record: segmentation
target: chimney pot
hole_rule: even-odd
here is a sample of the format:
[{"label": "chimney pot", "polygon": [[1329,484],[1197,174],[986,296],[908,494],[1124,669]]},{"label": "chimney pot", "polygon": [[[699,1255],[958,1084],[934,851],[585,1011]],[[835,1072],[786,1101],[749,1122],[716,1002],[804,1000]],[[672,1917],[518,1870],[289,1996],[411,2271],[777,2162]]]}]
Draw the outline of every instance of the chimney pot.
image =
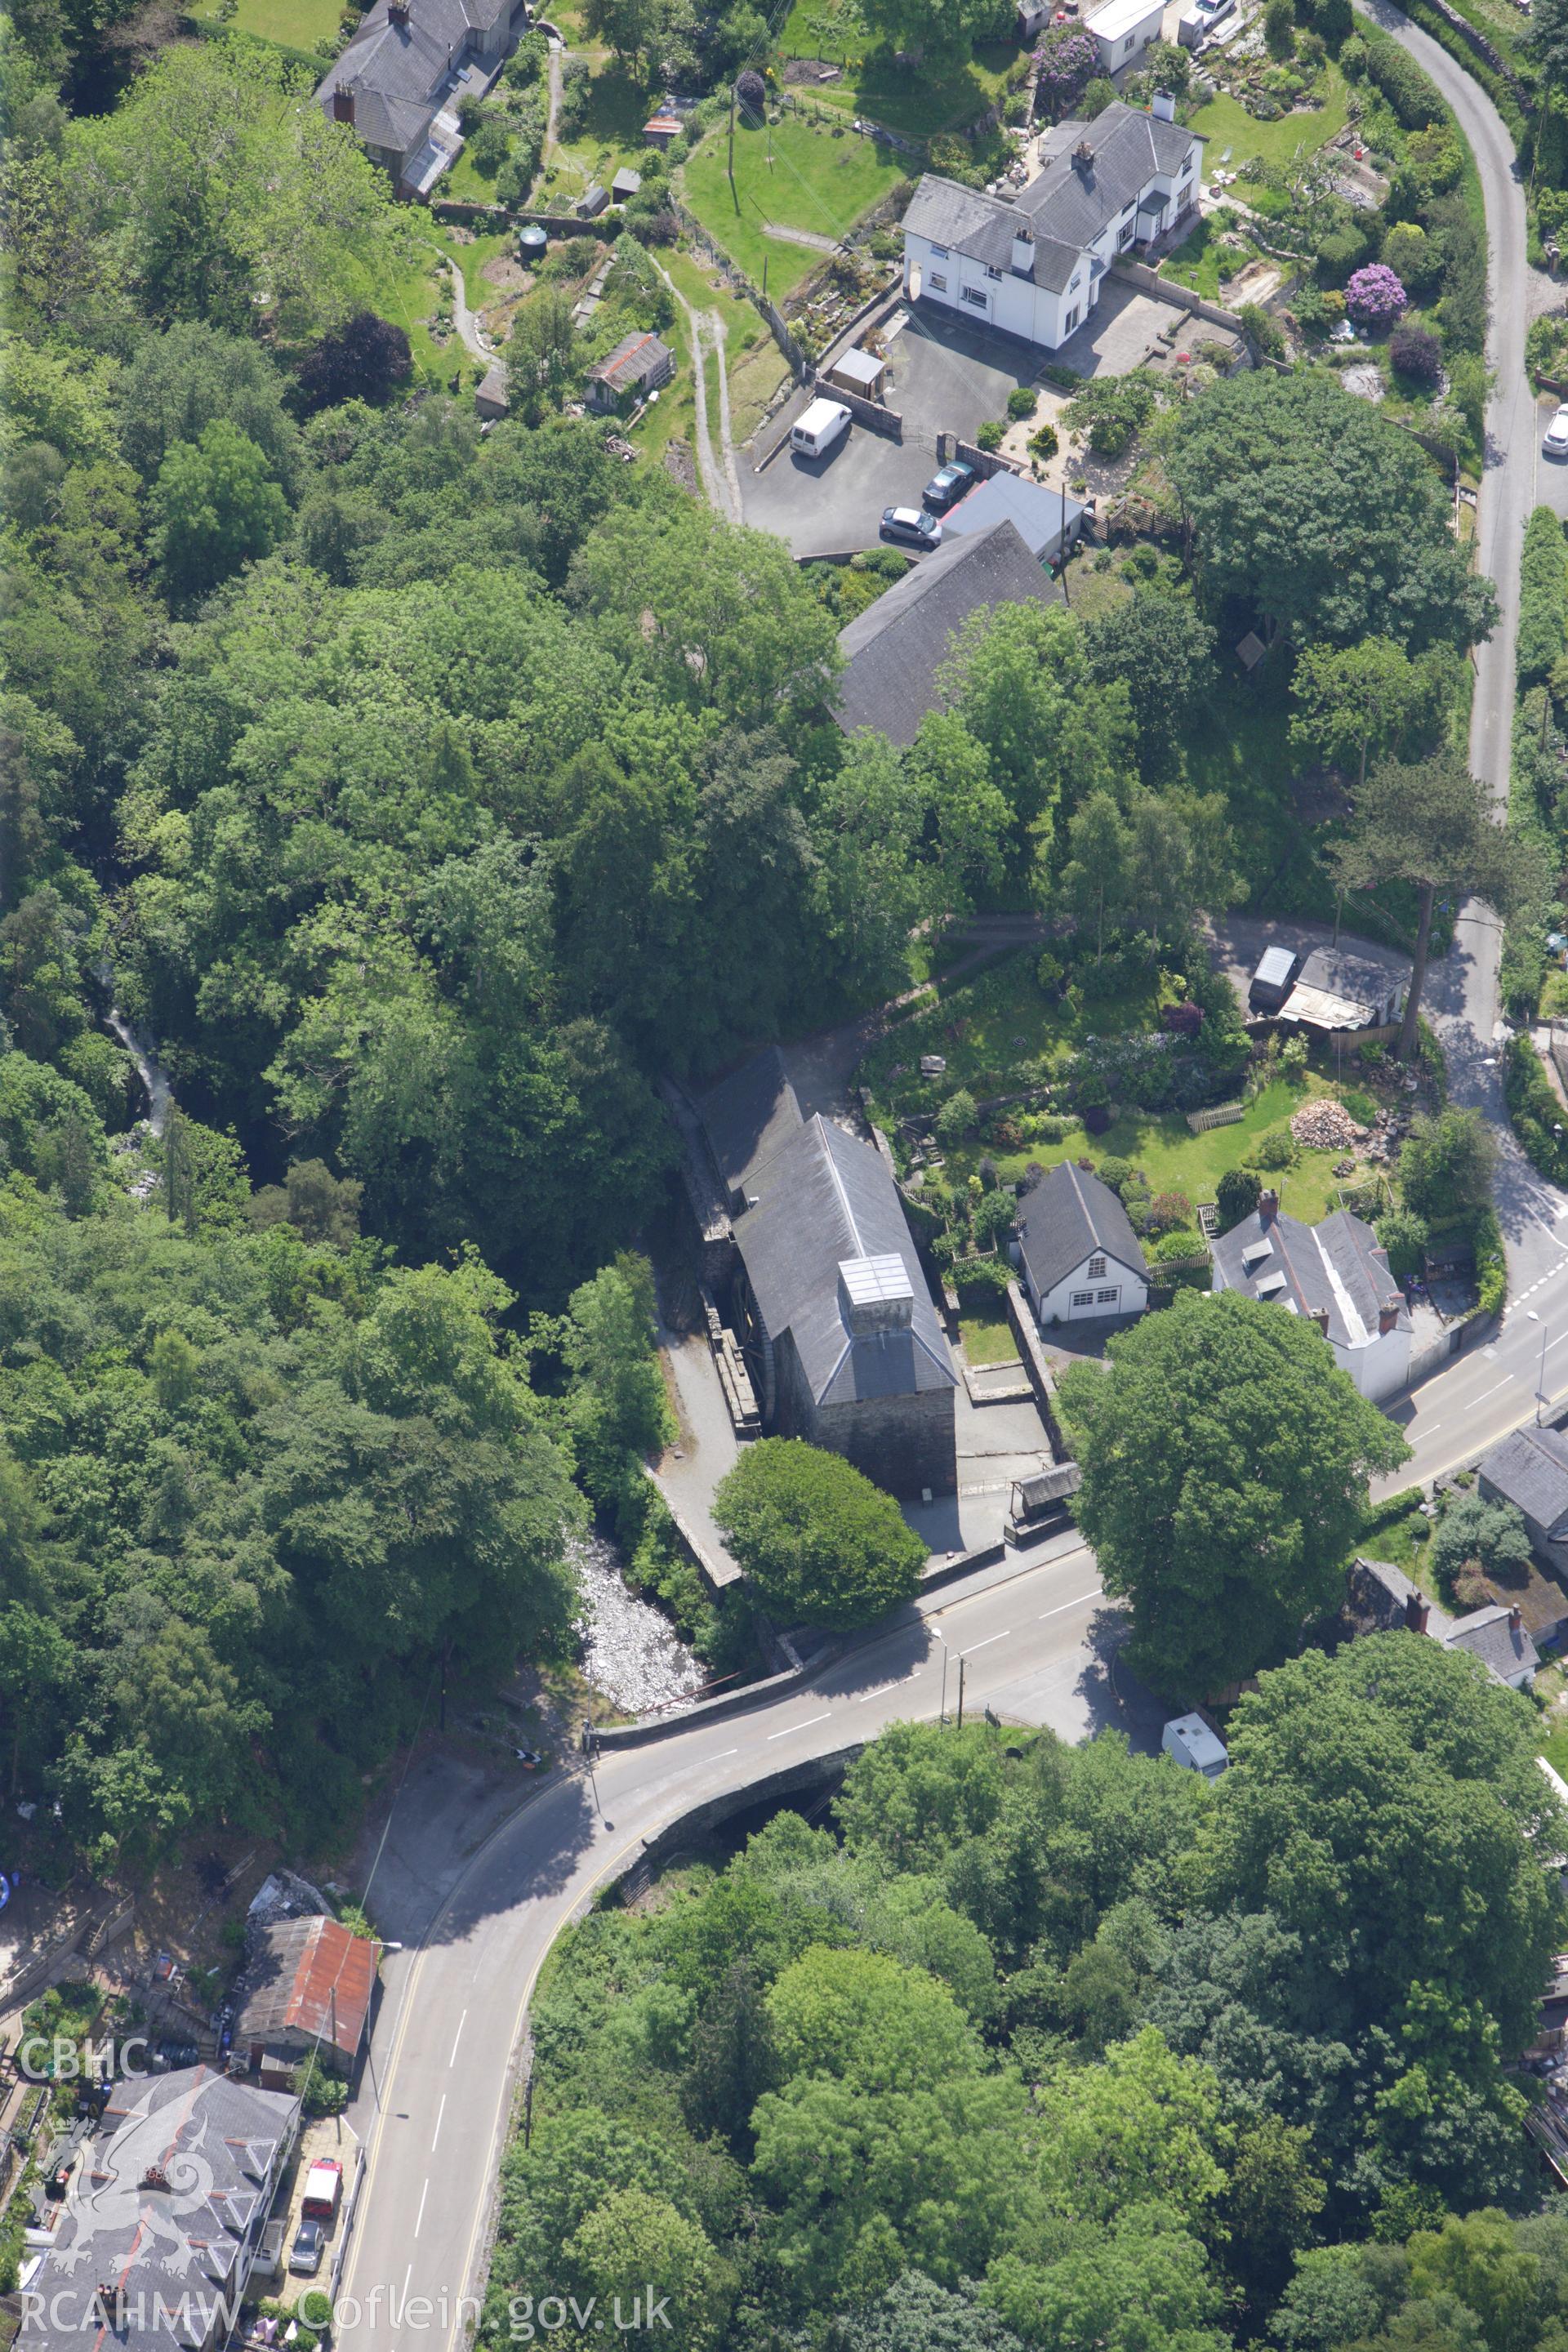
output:
[{"label": "chimney pot", "polygon": [[1082,175],[1087,177],[1092,168],[1094,157],[1094,151],[1089,142],[1086,139],[1079,142],[1072,152],[1073,167]]},{"label": "chimney pot", "polygon": [[1163,90],[1156,90],[1152,97],[1152,112],[1156,119],[1168,122],[1173,122],[1175,116],[1175,101],[1173,94]]},{"label": "chimney pot", "polygon": [[339,82],[334,89],[332,95],[332,121],[352,125],[355,118],[355,96],[352,87]]},{"label": "chimney pot", "polygon": [[1260,1224],[1266,1226],[1272,1222],[1279,1210],[1279,1197],[1276,1190],[1267,1189],[1260,1192],[1258,1203],[1258,1212]]},{"label": "chimney pot", "polygon": [[1399,1310],[1399,1300],[1391,1297],[1381,1304],[1379,1315],[1379,1336],[1386,1336],[1396,1328]]},{"label": "chimney pot", "polygon": [[1522,1629],[1522,1616],[1521,1607],[1516,1604],[1510,1607],[1509,1624],[1511,1632],[1518,1633]]},{"label": "chimney pot", "polygon": [[1325,1338],[1328,1334],[1329,1321],[1329,1309],[1320,1308],[1312,1311],[1311,1319]]}]

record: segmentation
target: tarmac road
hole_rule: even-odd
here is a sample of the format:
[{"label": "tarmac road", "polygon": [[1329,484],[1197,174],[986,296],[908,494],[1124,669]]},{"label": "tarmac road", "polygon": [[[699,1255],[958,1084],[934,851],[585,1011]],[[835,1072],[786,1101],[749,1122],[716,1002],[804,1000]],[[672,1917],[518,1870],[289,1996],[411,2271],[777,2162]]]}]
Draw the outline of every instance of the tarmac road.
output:
[{"label": "tarmac road", "polygon": [[[1071,1738],[1114,1722],[1151,1745],[1161,1713],[1114,1663],[1120,1620],[1100,1605],[1099,1576],[1086,1547],[1070,1528],[1020,1568],[1017,1556],[901,1613],[896,1623],[785,1699],[749,1714],[671,1735],[653,1747],[601,1755],[593,1779],[580,1767],[560,1770],[470,1857],[417,1948],[388,1956],[372,2057],[353,2118],[369,2146],[366,2188],[340,2287],[338,2344],[355,2352],[433,2352],[464,2341],[472,2315],[458,2300],[482,2276],[490,2196],[517,2080],[511,2063],[536,1972],[560,1927],[599,1881],[658,1829],[694,1807],[791,1764],[862,1745],[891,1719],[936,1717],[943,1698],[952,1712],[963,1654],[966,1707],[1049,1723]],[[384,1933],[398,1934],[396,1912],[377,1914]],[[558,2281],[531,2282],[536,2298],[552,2294]]]}]

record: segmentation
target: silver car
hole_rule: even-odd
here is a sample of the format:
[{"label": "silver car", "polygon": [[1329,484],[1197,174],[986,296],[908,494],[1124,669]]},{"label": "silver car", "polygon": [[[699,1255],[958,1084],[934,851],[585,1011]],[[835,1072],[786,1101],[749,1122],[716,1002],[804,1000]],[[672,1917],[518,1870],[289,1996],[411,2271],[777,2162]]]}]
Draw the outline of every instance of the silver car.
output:
[{"label": "silver car", "polygon": [[1568,402],[1559,405],[1543,436],[1542,446],[1543,454],[1555,457],[1568,457]]}]

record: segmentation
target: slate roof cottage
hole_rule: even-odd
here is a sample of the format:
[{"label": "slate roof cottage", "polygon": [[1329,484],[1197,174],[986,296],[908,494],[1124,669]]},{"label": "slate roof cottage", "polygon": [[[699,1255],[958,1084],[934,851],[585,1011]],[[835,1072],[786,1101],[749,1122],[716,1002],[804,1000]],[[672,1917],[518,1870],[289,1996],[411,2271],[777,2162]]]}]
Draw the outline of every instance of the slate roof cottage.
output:
[{"label": "slate roof cottage", "polygon": [[1147,1307],[1149,1281],[1146,1259],[1120,1198],[1097,1176],[1068,1160],[1047,1171],[1023,1198],[1017,1223],[1019,1261],[1026,1291],[1042,1327],[1051,1323],[1140,1313]]},{"label": "slate roof cottage", "polygon": [[1214,1242],[1212,1288],[1237,1290],[1315,1323],[1362,1395],[1375,1402],[1393,1394],[1407,1383],[1412,1343],[1412,1318],[1372,1228],[1349,1212],[1339,1211],[1313,1227],[1280,1212],[1277,1192],[1264,1191],[1255,1211]]},{"label": "slate roof cottage", "polygon": [[1568,1568],[1568,1433],[1552,1427],[1526,1426],[1513,1432],[1483,1457],[1479,1466],[1478,1487],[1484,1499],[1511,1504],[1521,1511],[1532,1549],[1542,1562],[1561,1576]]},{"label": "slate roof cottage", "polygon": [[463,144],[457,110],[464,97],[483,95],[528,19],[527,0],[374,0],[354,35],[317,87],[316,100],[330,120],[348,126],[373,159],[387,170],[401,195],[425,194]]}]

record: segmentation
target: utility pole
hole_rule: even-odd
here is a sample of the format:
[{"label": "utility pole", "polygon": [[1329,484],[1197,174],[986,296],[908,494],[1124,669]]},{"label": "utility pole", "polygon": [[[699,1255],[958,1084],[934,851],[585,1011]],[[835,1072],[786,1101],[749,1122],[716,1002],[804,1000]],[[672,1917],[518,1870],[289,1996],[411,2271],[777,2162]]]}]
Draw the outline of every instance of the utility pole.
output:
[{"label": "utility pole", "polygon": [[1070,607],[1067,576],[1068,567],[1067,527],[1066,508],[1067,501],[1066,469],[1064,463],[1060,487],[1061,501],[1061,543],[1060,550],[1061,581],[1065,604]]},{"label": "utility pole", "polygon": [[962,1730],[963,1718],[963,1702],[965,1657],[960,1653],[958,1663],[958,1688],[955,1728]]},{"label": "utility pole", "polygon": [[732,199],[738,211],[738,198],[735,192],[733,162],[734,156],[735,121],[738,93],[738,82],[732,82],[729,121],[728,142],[728,175]]}]

